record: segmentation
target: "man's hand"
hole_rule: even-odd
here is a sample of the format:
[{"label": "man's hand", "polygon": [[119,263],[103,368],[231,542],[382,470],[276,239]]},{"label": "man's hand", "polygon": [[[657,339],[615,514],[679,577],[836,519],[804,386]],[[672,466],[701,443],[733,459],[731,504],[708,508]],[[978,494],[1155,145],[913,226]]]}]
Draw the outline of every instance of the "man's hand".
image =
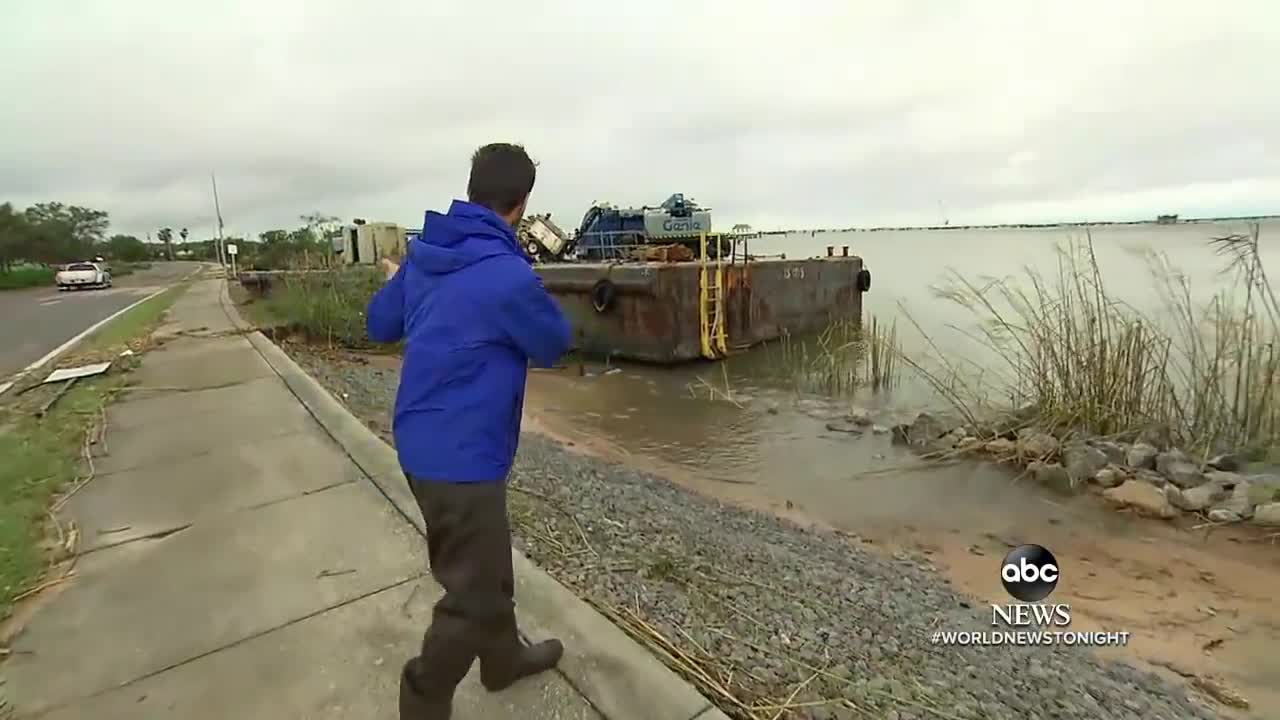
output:
[{"label": "man's hand", "polygon": [[389,281],[398,271],[400,266],[395,262],[389,258],[383,258],[380,263],[385,275],[385,279]]}]

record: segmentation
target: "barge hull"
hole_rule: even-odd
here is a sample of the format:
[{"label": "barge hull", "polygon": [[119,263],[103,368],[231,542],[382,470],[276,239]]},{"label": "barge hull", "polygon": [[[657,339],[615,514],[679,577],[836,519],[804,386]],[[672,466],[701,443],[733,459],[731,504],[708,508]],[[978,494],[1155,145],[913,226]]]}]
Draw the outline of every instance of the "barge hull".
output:
[{"label": "barge hull", "polygon": [[[535,266],[547,290],[554,296],[573,324],[575,348],[586,353],[664,364],[685,362],[703,358],[700,321],[700,262],[664,263],[650,262],[619,264],[595,263],[566,263]],[[834,321],[860,321],[863,294],[859,283],[864,261],[855,256],[798,260],[756,260],[723,264],[722,301],[728,348],[743,349],[788,334],[799,335],[820,331]],[[602,303],[599,286],[604,279],[614,288],[611,302]]]}]

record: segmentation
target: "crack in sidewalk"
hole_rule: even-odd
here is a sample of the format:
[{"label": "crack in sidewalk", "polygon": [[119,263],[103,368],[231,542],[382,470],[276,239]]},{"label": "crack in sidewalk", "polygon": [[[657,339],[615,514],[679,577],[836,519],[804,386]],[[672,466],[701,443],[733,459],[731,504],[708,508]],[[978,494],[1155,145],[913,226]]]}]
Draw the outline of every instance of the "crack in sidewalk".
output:
[{"label": "crack in sidewalk", "polygon": [[259,376],[202,386],[187,387],[179,386],[133,385],[126,385],[123,389],[124,393],[139,392],[176,393],[184,393],[223,389],[235,387],[247,384],[251,382],[271,377],[270,375],[264,374]]},{"label": "crack in sidewalk", "polygon": [[94,553],[143,541],[152,541],[164,539],[193,527],[194,523],[187,523],[182,525],[151,532],[143,535],[128,538],[115,542],[76,552],[74,557],[81,558]]},{"label": "crack in sidewalk", "polygon": [[133,686],[146,680],[218,653],[238,646],[346,606],[419,580],[425,576],[426,572],[418,572],[410,576],[329,606],[324,607],[268,628],[252,633],[240,638],[140,675],[115,685],[91,692],[87,695],[67,699],[62,702],[49,705],[40,712],[40,716],[47,715],[57,710],[82,702],[92,700],[114,691]]},{"label": "crack in sidewalk", "polygon": [[295,494],[284,497],[268,500],[248,506],[239,511],[255,510],[303,498],[308,496],[353,484],[357,480],[341,480],[322,486],[305,490]]},{"label": "crack in sidewalk", "polygon": [[[173,457],[160,456],[146,459],[135,464],[103,471],[99,470],[96,477],[101,478],[122,473],[143,470],[160,465],[169,465],[225,451],[223,447],[215,446],[207,449],[195,451]],[[263,442],[305,433],[307,429],[285,429],[261,435],[255,438],[252,442]],[[160,420],[153,423],[147,423],[144,425],[159,424]],[[143,427],[143,425],[132,427]]]},{"label": "crack in sidewalk", "polygon": [[[308,489],[282,497],[268,500],[238,508],[233,508],[223,512],[214,513],[196,520],[206,521],[260,509],[299,499],[323,492],[353,484],[355,480],[342,480],[322,486]],[[94,553],[143,541],[152,541],[161,540],[191,528],[195,525],[195,521],[139,535],[76,552],[74,556],[80,558]],[[100,535],[112,532],[111,530],[99,530]]]}]

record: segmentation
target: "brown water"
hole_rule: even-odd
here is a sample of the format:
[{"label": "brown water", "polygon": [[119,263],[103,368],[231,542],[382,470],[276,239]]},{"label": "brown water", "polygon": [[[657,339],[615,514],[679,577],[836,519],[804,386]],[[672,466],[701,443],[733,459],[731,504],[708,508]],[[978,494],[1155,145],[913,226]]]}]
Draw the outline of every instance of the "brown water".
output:
[{"label": "brown water", "polygon": [[[929,554],[959,588],[987,602],[1005,602],[996,567],[1011,543],[1036,542],[1052,549],[1065,570],[1055,598],[1072,603],[1077,626],[1134,632],[1127,655],[1203,675],[1220,675],[1249,698],[1258,717],[1280,716],[1280,606],[1280,548],[1259,533],[1216,529],[1212,535],[1138,518],[1103,507],[1095,496],[1060,497],[1015,477],[1005,469],[977,463],[929,467],[876,432],[857,436],[827,430],[827,421],[854,405],[871,410],[883,427],[910,418],[929,394],[910,381],[891,393],[858,393],[835,401],[803,393],[780,367],[778,346],[717,363],[670,369],[625,365],[537,372],[530,380],[529,412],[542,427],[589,449],[651,468],[726,499],[850,532],[893,547],[907,547]],[[752,241],[751,252],[786,252],[790,258],[825,254],[826,245],[846,245],[865,259],[875,279],[865,307],[882,319],[900,318],[908,351],[912,350],[899,302],[929,334],[945,338],[948,324],[969,325],[970,315],[933,298],[930,288],[949,269],[975,280],[1020,274],[1025,266],[1056,273],[1054,246],[1084,231],[1027,230],[851,232],[764,238]],[[1159,303],[1142,252],[1157,249],[1184,271],[1201,297],[1219,289],[1224,261],[1206,245],[1209,237],[1247,229],[1242,225],[1183,224],[1092,228],[1093,245],[1110,292],[1143,308]],[[1280,268],[1280,222],[1262,226],[1264,262]]]}]

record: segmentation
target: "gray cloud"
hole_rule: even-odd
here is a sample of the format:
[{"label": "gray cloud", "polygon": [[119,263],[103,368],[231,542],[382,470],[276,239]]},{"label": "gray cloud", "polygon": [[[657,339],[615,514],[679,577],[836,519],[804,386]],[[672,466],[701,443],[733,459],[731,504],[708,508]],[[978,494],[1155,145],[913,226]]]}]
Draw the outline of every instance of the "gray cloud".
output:
[{"label": "gray cloud", "polygon": [[1071,3],[904,1],[869,9],[845,1],[780,3],[759,0],[615,4],[572,1],[455,4],[268,0],[203,3],[83,0],[74,14],[35,0],[19,0],[0,29],[0,87],[11,102],[0,110],[0,196],[20,204],[56,199],[107,209],[117,230],[142,233],[163,225],[188,226],[198,235],[213,232],[208,172],[216,169],[229,229],[246,233],[289,224],[311,210],[417,224],[425,208],[440,207],[464,191],[467,159],[477,145],[494,140],[523,141],[542,166],[533,205],[573,224],[591,202],[654,203],[679,190],[715,208],[718,223],[748,222],[763,227],[1007,221],[1273,211],[1280,192],[1280,94],[1270,90],[1268,70],[1279,67],[1280,11],[1264,0],[1160,3],[1086,1]]}]

